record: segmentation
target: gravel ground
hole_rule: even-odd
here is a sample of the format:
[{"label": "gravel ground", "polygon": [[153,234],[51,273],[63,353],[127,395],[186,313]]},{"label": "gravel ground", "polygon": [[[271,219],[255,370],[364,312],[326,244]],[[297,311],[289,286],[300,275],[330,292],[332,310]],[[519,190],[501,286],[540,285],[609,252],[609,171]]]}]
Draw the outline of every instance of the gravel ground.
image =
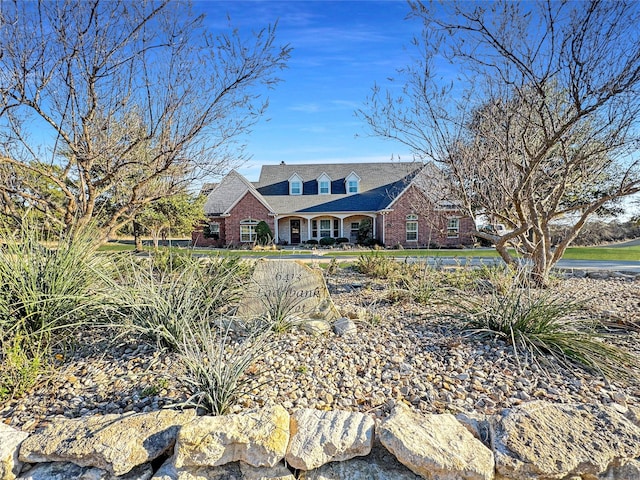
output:
[{"label": "gravel ground", "polygon": [[[340,336],[332,333],[316,336],[298,330],[280,335],[275,349],[268,351],[247,373],[254,389],[234,409],[238,410],[258,406],[271,399],[291,410],[300,407],[362,411],[384,418],[396,402],[404,401],[427,413],[464,412],[493,413],[500,409],[537,399],[563,403],[572,402],[600,403],[614,406],[640,405],[640,384],[605,380],[578,368],[566,369],[552,362],[549,369],[515,356],[512,349],[501,341],[479,340],[471,337],[458,321],[447,315],[455,306],[455,300],[424,306],[408,301],[390,301],[386,281],[372,279],[345,269],[339,269],[335,275],[327,275],[327,282],[334,302],[342,314],[355,318],[357,332]],[[150,411],[184,402],[190,394],[179,380],[182,370],[176,355],[162,351],[138,338],[118,338],[112,331],[96,329],[79,333],[73,343],[75,348],[57,356],[58,367],[50,377],[26,397],[9,401],[0,406],[0,416],[3,422],[31,432],[58,414],[71,418],[94,414]],[[605,321],[612,335],[611,342],[625,347],[637,356],[640,352],[640,276],[620,276],[614,279],[570,278],[559,281],[554,290],[586,303],[583,315]]]}]

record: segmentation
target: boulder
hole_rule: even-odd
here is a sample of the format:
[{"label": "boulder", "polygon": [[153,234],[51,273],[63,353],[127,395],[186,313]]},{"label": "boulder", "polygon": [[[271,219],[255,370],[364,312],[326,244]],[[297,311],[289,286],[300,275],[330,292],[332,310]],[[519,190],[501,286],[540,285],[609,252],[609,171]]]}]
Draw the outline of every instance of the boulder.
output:
[{"label": "boulder", "polygon": [[291,436],[285,459],[287,463],[297,469],[308,470],[315,469],[328,462],[345,460],[358,456],[363,456],[370,453],[372,446],[375,423],[372,417],[358,412],[334,411],[322,411],[310,409],[300,409],[292,414],[290,428]]},{"label": "boulder", "polygon": [[230,463],[222,466],[208,467],[186,467],[182,469],[177,469],[174,462],[175,459],[170,459],[164,463],[152,478],[151,480],[244,480],[240,467],[238,462]]},{"label": "boulder", "polygon": [[636,459],[637,460],[631,460],[623,465],[611,467],[606,473],[597,476],[598,480],[640,480],[640,461]]},{"label": "boulder", "polygon": [[239,464],[241,472],[243,476],[243,480],[295,480],[294,476],[283,463],[279,463],[273,467],[254,467],[241,462]]},{"label": "boulder", "polygon": [[249,319],[268,315],[294,315],[304,319],[319,320],[331,322],[339,317],[338,312],[330,297],[323,275],[322,271],[313,269],[302,263],[289,260],[259,260],[256,265],[251,281],[241,300],[238,310],[238,316]]},{"label": "boulder", "polygon": [[20,445],[30,435],[0,422],[0,479],[5,480],[14,480],[20,471],[22,464],[18,457],[18,453]]},{"label": "boulder", "polygon": [[429,479],[448,480],[490,480],[494,478],[494,459],[491,451],[450,414],[432,415],[422,415],[411,410],[402,403],[398,403],[390,416],[381,425],[377,432],[381,443],[403,464],[417,474]]},{"label": "boulder", "polygon": [[21,445],[19,456],[21,461],[33,463],[40,462],[72,462],[81,466],[96,467],[107,471],[113,475],[124,475],[137,466],[151,461],[163,454],[173,446],[180,426],[190,421],[195,415],[194,411],[181,412],[169,410],[162,410],[154,412],[141,414],[117,415],[113,414],[74,419],[56,418],[44,429],[29,436]]},{"label": "boulder", "polygon": [[272,405],[261,409],[251,410],[244,413],[214,417],[208,416],[198,418],[181,429],[177,439],[175,451],[175,466],[179,469],[186,467],[206,467],[223,465],[231,462],[240,461],[256,467],[274,466],[284,458],[289,440],[289,415],[285,409],[278,405]]},{"label": "boulder", "polygon": [[344,461],[327,463],[319,468],[306,473],[306,480],[418,480],[421,478],[399,462],[389,451],[374,441],[374,446],[371,453],[365,457],[359,457]]},{"label": "boulder", "polygon": [[563,479],[570,476],[595,477],[612,467],[623,463],[629,459],[640,457],[640,428],[612,408],[604,406],[555,404],[539,401],[535,401],[516,407],[493,419],[491,426],[492,447],[495,455],[497,473],[505,478],[522,480],[538,478],[553,479]]},{"label": "boulder", "polygon": [[147,464],[136,467],[125,475],[119,476],[114,476],[105,470],[94,467],[84,467],[68,462],[55,462],[51,463],[42,463],[35,466],[23,475],[19,477],[19,480],[67,480],[71,479],[86,480],[148,480],[152,477],[153,473],[151,466]]},{"label": "boulder", "polygon": [[336,320],[333,326],[334,333],[339,336],[349,335],[357,333],[357,329],[356,325],[353,320],[343,317]]}]

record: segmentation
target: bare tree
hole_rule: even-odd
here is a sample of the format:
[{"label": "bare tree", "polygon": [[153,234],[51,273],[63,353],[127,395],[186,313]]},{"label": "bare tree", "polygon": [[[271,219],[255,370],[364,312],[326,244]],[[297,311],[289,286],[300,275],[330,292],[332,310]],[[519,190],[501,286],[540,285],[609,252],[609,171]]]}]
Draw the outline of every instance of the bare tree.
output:
[{"label": "bare tree", "polygon": [[[419,1],[411,2],[411,16],[424,24],[422,37],[413,40],[419,54],[415,63],[400,72],[401,94],[375,87],[364,108],[357,112],[374,134],[399,141],[411,147],[417,156],[440,162],[452,182],[457,197],[471,215],[485,214],[513,230],[502,237],[492,237],[500,256],[509,264],[517,262],[506,247],[514,243],[533,264],[533,281],[546,285],[550,271],[583,227],[588,218],[626,196],[640,191],[638,149],[640,138],[640,32],[637,28],[640,12],[640,3],[606,1],[521,3],[503,0],[489,3],[448,3],[432,10]],[[550,225],[561,218],[570,226],[556,245],[551,242]]]},{"label": "bare tree", "polygon": [[275,29],[270,27],[244,38],[236,29],[215,35],[206,28],[203,16],[195,16],[186,3],[167,1],[89,0],[85,1],[59,0],[32,2],[1,2],[0,7],[0,178],[1,213],[19,218],[25,208],[36,210],[70,231],[96,221],[104,237],[126,223],[146,204],[183,190],[194,178],[209,174],[219,174],[245,160],[241,141],[267,105],[259,98],[260,88],[274,86],[276,70],[284,68],[290,49],[275,46]]}]

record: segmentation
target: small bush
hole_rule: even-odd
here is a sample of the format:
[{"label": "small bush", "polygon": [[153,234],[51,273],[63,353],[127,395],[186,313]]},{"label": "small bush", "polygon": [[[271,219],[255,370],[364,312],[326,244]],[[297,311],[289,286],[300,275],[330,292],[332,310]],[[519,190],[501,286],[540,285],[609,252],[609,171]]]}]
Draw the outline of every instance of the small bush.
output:
[{"label": "small bush", "polygon": [[336,243],[336,239],[332,237],[324,237],[320,239],[319,244],[322,246],[331,246],[335,244]]},{"label": "small bush", "polygon": [[318,240],[314,239],[308,239],[305,243],[309,245],[318,245]]},{"label": "small bush", "polygon": [[359,272],[376,278],[388,278],[396,274],[400,271],[401,265],[392,258],[383,255],[377,252],[374,252],[370,254],[361,254],[358,259],[355,265],[355,269]]},{"label": "small bush", "polygon": [[233,258],[207,261],[203,263],[194,258],[182,257],[183,264],[180,271],[174,271],[172,267],[159,272],[153,262],[147,265],[133,262],[127,267],[122,266],[122,277],[118,285],[118,296],[123,314],[130,321],[129,326],[154,340],[161,346],[175,351],[182,344],[185,333],[194,324],[206,322],[221,309],[231,307],[240,295],[242,279],[246,279],[250,273],[239,260]]},{"label": "small bush", "polygon": [[336,244],[340,244],[349,243],[350,241],[348,238],[344,237],[339,237],[335,239],[336,243]]},{"label": "small bush", "polygon": [[38,384],[40,377],[50,369],[47,359],[50,358],[50,350],[47,344],[41,345],[31,338],[17,334],[0,342],[0,402],[22,396]]},{"label": "small bush", "polygon": [[256,237],[258,245],[267,245],[273,243],[273,233],[270,228],[268,224],[264,221],[260,221],[255,228]]},{"label": "small bush", "polygon": [[543,360],[549,355],[562,365],[569,368],[574,364],[609,378],[629,378],[635,376],[639,361],[625,350],[607,343],[606,336],[597,332],[593,322],[572,317],[582,306],[570,300],[555,296],[547,291],[541,293],[529,288],[513,288],[503,294],[495,294],[481,301],[461,300],[459,304],[463,306],[463,317],[471,333],[485,339],[500,338],[513,346],[517,360],[520,364],[521,358]]},{"label": "small bush", "polygon": [[233,322],[219,319],[212,323],[206,322],[190,325],[185,331],[182,342],[178,350],[179,357],[186,370],[183,381],[193,394],[186,404],[201,408],[214,415],[225,415],[242,398],[252,390],[251,379],[246,376],[247,370],[273,346],[269,332],[254,332],[244,337],[231,329]]}]

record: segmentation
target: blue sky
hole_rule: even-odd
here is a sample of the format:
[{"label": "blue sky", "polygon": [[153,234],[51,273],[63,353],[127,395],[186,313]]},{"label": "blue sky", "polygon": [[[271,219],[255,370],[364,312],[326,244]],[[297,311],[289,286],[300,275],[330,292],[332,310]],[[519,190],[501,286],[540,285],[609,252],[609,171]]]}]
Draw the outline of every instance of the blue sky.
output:
[{"label": "blue sky", "polygon": [[404,20],[410,9],[404,0],[371,1],[274,1],[203,1],[195,2],[195,9],[206,13],[208,21],[213,27],[227,25],[226,14],[230,15],[233,25],[243,31],[258,30],[277,21],[277,44],[289,44],[293,49],[287,68],[278,75],[283,81],[273,90],[265,91],[270,103],[266,116],[255,127],[246,141],[251,160],[237,170],[251,180],[257,180],[261,164],[292,163],[326,163],[376,161],[390,161],[392,157],[408,161],[412,158],[405,147],[399,144],[372,137],[367,133],[363,122],[354,116],[354,111],[362,106],[375,83],[385,88],[390,86],[387,79],[408,63],[412,52],[409,46],[411,38],[421,30],[416,20]]}]

